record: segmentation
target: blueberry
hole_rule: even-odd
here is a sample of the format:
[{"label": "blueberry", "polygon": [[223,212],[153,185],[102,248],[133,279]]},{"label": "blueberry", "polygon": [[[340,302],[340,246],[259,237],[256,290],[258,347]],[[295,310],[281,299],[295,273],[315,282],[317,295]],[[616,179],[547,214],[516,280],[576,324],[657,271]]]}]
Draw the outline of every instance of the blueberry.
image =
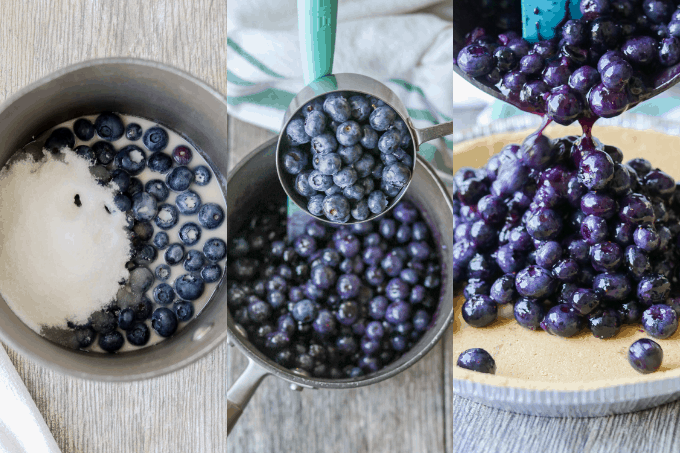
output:
[{"label": "blueberry", "polygon": [[107,112],[99,115],[95,120],[94,127],[100,137],[105,140],[111,141],[115,141],[122,137],[125,129],[122,119],[116,114]]},{"label": "blueberry", "polygon": [[143,346],[147,344],[149,340],[150,336],[150,332],[148,327],[145,323],[141,322],[135,322],[126,332],[126,337],[129,343],[135,346]]},{"label": "blueberry", "polygon": [[[95,156],[98,163],[102,165],[107,165],[114,161],[116,154],[115,148],[109,142],[103,141],[98,141],[92,145],[92,150]],[[76,150],[81,147],[79,146]]]},{"label": "blueberry", "polygon": [[656,371],[660,368],[663,358],[663,351],[660,345],[651,339],[644,338],[636,341],[629,347],[628,354],[628,360],[632,367],[642,374],[648,374]]},{"label": "blueberry", "polygon": [[307,208],[310,213],[315,216],[319,216],[323,215],[323,201],[326,196],[319,194],[318,195],[314,195],[309,198]]},{"label": "blueberry", "polygon": [[101,349],[109,353],[113,353],[121,349],[124,343],[124,339],[121,333],[115,330],[104,334],[100,334],[98,343]]},{"label": "blueberry", "polygon": [[162,152],[153,152],[149,158],[147,165],[150,170],[156,172],[163,174],[167,173],[172,167],[173,163],[171,157],[166,154]]},{"label": "blueberry", "polygon": [[178,322],[185,322],[190,321],[194,314],[194,307],[192,303],[187,301],[179,301],[173,305],[173,310],[176,315]]},{"label": "blueberry", "polygon": [[361,95],[354,95],[348,98],[350,109],[351,117],[355,120],[361,122],[367,120],[372,110],[371,105],[369,101],[365,96]]},{"label": "blueberry", "polygon": [[668,306],[663,304],[656,304],[658,305],[653,305],[645,310],[642,315],[642,325],[647,334],[655,338],[665,339],[674,334],[677,329],[678,324],[678,320],[676,312]]},{"label": "blueberry", "polygon": [[114,203],[120,212],[124,212],[130,210],[132,207],[132,202],[129,197],[121,193],[117,193],[114,197]]},{"label": "blueberry", "polygon": [[548,240],[556,238],[562,230],[562,218],[558,213],[550,209],[541,209],[529,215],[526,225],[527,232],[535,239],[542,240]]},{"label": "blueberry", "polygon": [[600,302],[599,296],[590,289],[586,289],[578,288],[573,294],[571,301],[571,306],[579,313],[583,315],[587,315],[597,308]]},{"label": "blueberry", "polygon": [[348,100],[341,96],[326,96],[323,105],[324,110],[332,120],[342,123],[348,121],[351,117],[351,109]]},{"label": "blueberry", "polygon": [[368,207],[372,213],[376,214],[380,214],[387,208],[388,202],[386,197],[384,193],[379,190],[375,190],[369,194],[367,202],[368,202]]},{"label": "blueberry", "polygon": [[524,298],[520,298],[514,305],[513,311],[515,319],[521,326],[530,330],[537,330],[541,327],[540,324],[546,315],[544,307],[538,302],[531,299]]},{"label": "blueberry", "polygon": [[126,126],[125,135],[128,140],[133,141],[139,140],[142,136],[142,128],[139,124],[135,123],[131,123]]},{"label": "blueberry", "polygon": [[155,277],[162,281],[166,281],[169,278],[171,271],[169,266],[165,264],[161,264],[156,267],[155,272]]},{"label": "blueberry", "polygon": [[224,211],[218,204],[214,203],[207,203],[202,205],[198,212],[198,221],[200,225],[207,229],[214,229],[219,227],[223,223],[224,219]]},{"label": "blueberry", "polygon": [[674,36],[670,36],[662,39],[659,50],[658,57],[659,62],[664,66],[673,66],[680,61],[680,40]]},{"label": "blueberry", "polygon": [[494,59],[487,47],[481,45],[473,44],[465,47],[459,52],[456,61],[459,67],[470,77],[480,77],[490,72],[494,66]]},{"label": "blueberry", "polygon": [[191,301],[198,299],[203,294],[205,285],[204,282],[198,273],[183,274],[175,280],[174,285],[175,292],[181,299]]},{"label": "blueberry", "polygon": [[669,296],[671,291],[671,285],[669,281],[665,276],[657,274],[646,274],[640,280],[637,289],[637,297],[640,303],[646,306],[657,304],[664,303]]},{"label": "blueberry", "polygon": [[462,309],[463,317],[467,324],[477,327],[484,327],[490,324],[496,320],[498,309],[497,305],[490,297],[482,295],[478,295],[472,297],[464,303]]},{"label": "blueberry", "polygon": [[161,151],[167,147],[169,140],[169,136],[166,130],[159,126],[155,126],[146,130],[142,137],[142,141],[146,148],[152,152]]},{"label": "blueberry", "polygon": [[491,287],[489,295],[497,304],[505,304],[514,300],[516,296],[515,283],[515,277],[511,274],[506,274],[495,281]]},{"label": "blueberry", "polygon": [[[372,179],[367,178],[371,173],[375,165],[375,158],[370,154],[366,153],[358,155],[358,159],[354,161],[349,163],[354,163],[354,167],[356,171],[359,178],[365,178],[372,183],[373,183]],[[355,150],[352,150],[351,158],[355,156]],[[341,154],[341,160],[343,157]]]},{"label": "blueberry", "polygon": [[324,191],[330,188],[333,184],[333,177],[329,175],[324,174],[318,170],[314,170],[309,174],[308,181],[309,185],[313,190],[318,191]]},{"label": "blueberry", "polygon": [[204,165],[199,165],[193,169],[194,175],[194,183],[199,186],[204,186],[208,185],[212,177],[212,173],[208,167]]},{"label": "blueberry", "polygon": [[148,221],[154,218],[158,211],[157,203],[155,198],[147,193],[142,192],[135,194],[132,198],[132,212],[135,219],[139,221]]},{"label": "blueberry", "polygon": [[169,204],[161,204],[158,208],[154,221],[158,227],[162,229],[167,230],[174,227],[178,223],[179,217],[178,209],[174,206]]},{"label": "blueberry", "polygon": [[226,257],[226,243],[222,239],[218,238],[209,238],[205,243],[203,247],[203,252],[208,260],[212,262],[216,262],[220,261]]},{"label": "blueberry", "polygon": [[374,130],[379,131],[387,131],[394,122],[397,117],[396,112],[390,107],[386,106],[382,106],[377,108],[370,114],[369,121],[370,125]]},{"label": "blueberry", "polygon": [[[354,164],[356,162],[363,156],[363,150],[360,144],[356,144],[351,146],[340,146],[337,153],[340,157],[343,164],[348,165]],[[373,157],[369,155],[365,155],[370,157],[370,166],[365,166],[362,172],[362,176],[360,177],[365,177],[369,175],[373,167],[375,161]]]},{"label": "blueberry", "polygon": [[141,173],[146,166],[146,153],[140,148],[135,145],[128,145],[121,149],[116,155],[114,159],[114,164],[119,168],[124,169],[130,176],[135,176]]},{"label": "blueberry", "polygon": [[112,183],[115,183],[118,188],[121,192],[127,192],[130,186],[130,177],[128,173],[121,169],[115,169],[111,174],[112,179]]},{"label": "blueberry", "polygon": [[169,242],[169,238],[167,233],[162,231],[159,231],[154,237],[153,242],[154,246],[160,250],[164,249],[168,246]]},{"label": "blueberry", "polygon": [[631,291],[631,287],[630,282],[626,276],[622,274],[608,273],[603,273],[595,276],[592,287],[594,292],[607,301],[624,301]]},{"label": "blueberry", "polygon": [[159,202],[163,202],[168,198],[169,194],[169,189],[165,183],[161,180],[157,179],[152,179],[154,180],[150,180],[145,184],[144,189],[147,193],[151,195]]},{"label": "blueberry", "polygon": [[353,184],[355,184],[358,178],[357,172],[351,167],[346,167],[332,175],[332,179],[333,183],[343,189]]},{"label": "blueberry", "polygon": [[590,66],[582,66],[574,71],[570,76],[568,84],[572,89],[584,95],[588,93],[591,88],[599,83],[601,79],[600,73],[594,68]]},{"label": "blueberry", "polygon": [[165,283],[161,283],[153,289],[153,294],[154,300],[159,304],[163,305],[167,305],[173,302],[175,298],[175,293],[173,289],[169,284]]},{"label": "blueberry", "polygon": [[619,201],[619,216],[622,221],[635,224],[648,223],[654,221],[654,216],[653,207],[650,201],[644,196],[640,194],[633,193],[626,196]]},{"label": "blueberry", "polygon": [[601,73],[602,83],[605,87],[611,90],[621,90],[628,82],[633,74],[633,68],[626,60],[617,60],[609,63]]},{"label": "blueberry", "polygon": [[359,293],[361,286],[361,280],[354,274],[342,274],[337,280],[336,289],[339,296],[343,299],[351,299],[357,297]]},{"label": "blueberry", "polygon": [[187,222],[179,229],[178,235],[181,241],[185,244],[189,246],[196,244],[200,240],[201,234],[201,229],[196,223],[192,222]]},{"label": "blueberry", "polygon": [[311,101],[303,107],[301,111],[305,119],[310,113],[315,112],[323,112],[323,99],[317,98]]},{"label": "blueberry", "polygon": [[624,112],[629,107],[629,98],[628,93],[625,89],[620,91],[607,89],[601,82],[590,90],[587,97],[591,109],[598,117],[608,118],[616,116]]},{"label": "blueberry", "polygon": [[571,337],[578,333],[582,327],[582,320],[578,312],[573,308],[566,304],[561,304],[551,308],[546,315],[540,325],[544,330],[553,335],[564,337]]},{"label": "blueberry", "polygon": [[293,318],[299,322],[305,323],[312,322],[317,317],[318,311],[315,303],[307,299],[303,299],[295,304],[291,312]]},{"label": "blueberry", "polygon": [[151,322],[152,327],[156,332],[157,334],[163,337],[170,337],[177,329],[177,324],[178,324],[176,315],[170,309],[163,307],[157,309],[152,313]]},{"label": "blueberry", "polygon": [[328,154],[323,154],[317,155],[313,157],[313,164],[314,168],[324,175],[328,175],[332,176],[336,174],[341,170],[342,166],[342,160],[339,154],[335,153],[330,153]]},{"label": "blueberry", "polygon": [[315,155],[321,155],[334,153],[338,147],[338,143],[334,134],[328,133],[324,133],[311,138],[311,148]]},{"label": "blueberry", "polygon": [[336,137],[337,141],[340,145],[347,146],[352,146],[358,144],[362,137],[362,131],[361,126],[356,122],[351,120],[341,123],[336,132]]},{"label": "blueberry", "polygon": [[181,214],[186,215],[190,215],[194,214],[198,212],[201,206],[201,199],[199,195],[195,192],[191,190],[186,191],[181,193],[177,196],[175,201],[177,208]]},{"label": "blueberry", "polygon": [[335,194],[326,197],[323,202],[323,210],[326,217],[333,222],[344,223],[349,219],[350,213],[350,203],[343,195]]},{"label": "blueberry", "polygon": [[128,330],[133,324],[135,320],[135,315],[134,311],[130,308],[122,309],[118,315],[118,326],[124,330]]},{"label": "blueberry", "polygon": [[362,137],[360,141],[361,146],[366,149],[374,149],[378,146],[379,137],[378,133],[369,125],[362,125]]},{"label": "blueberry", "polygon": [[88,141],[92,139],[94,135],[95,131],[94,125],[89,120],[84,118],[80,118],[74,122],[73,127],[73,131],[78,139],[82,141]]},{"label": "blueberry", "polygon": [[536,299],[548,296],[555,291],[557,284],[553,279],[550,272],[538,266],[528,266],[517,274],[515,282],[518,293],[523,296]]},{"label": "blueberry", "polygon": [[403,323],[410,318],[411,312],[411,304],[398,300],[388,306],[386,312],[385,316],[385,320],[394,325],[398,324]]},{"label": "blueberry", "polygon": [[395,129],[389,129],[381,135],[377,145],[380,152],[386,154],[392,154],[396,152],[399,147],[401,138],[401,134]]},{"label": "blueberry", "polygon": [[360,200],[351,206],[351,211],[350,211],[352,218],[361,221],[366,220],[370,215],[370,211],[367,200],[365,198]]},{"label": "blueberry", "polygon": [[479,348],[473,348],[462,352],[456,362],[456,366],[481,373],[496,374],[496,363],[491,355],[483,349]]},{"label": "blueberry", "polygon": [[186,255],[183,265],[184,269],[189,272],[196,272],[201,270],[204,265],[206,261],[205,257],[200,251],[196,250],[189,250]]},{"label": "blueberry", "polygon": [[166,183],[168,187],[172,190],[176,192],[182,192],[188,189],[193,181],[194,175],[191,170],[184,166],[174,167],[167,175],[166,178]]},{"label": "blueberry", "polygon": [[180,244],[176,243],[170,245],[165,252],[164,257],[168,265],[172,266],[180,263],[184,257],[184,247]]},{"label": "blueberry", "polygon": [[323,133],[326,127],[327,118],[323,112],[319,111],[313,110],[306,115],[304,122],[304,130],[306,134],[310,137],[314,137]]}]

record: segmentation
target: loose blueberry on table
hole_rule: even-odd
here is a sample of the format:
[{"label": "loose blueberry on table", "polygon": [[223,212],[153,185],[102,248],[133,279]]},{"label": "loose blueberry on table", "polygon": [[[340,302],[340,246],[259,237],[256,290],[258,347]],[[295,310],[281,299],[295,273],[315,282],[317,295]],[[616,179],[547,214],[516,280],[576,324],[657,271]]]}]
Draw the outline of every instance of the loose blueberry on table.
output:
[{"label": "loose blueberry on table", "polygon": [[313,100],[303,107],[288,124],[282,146],[281,165],[292,188],[306,200],[307,210],[313,215],[337,223],[367,220],[370,216],[382,214],[394,199],[411,180],[415,155],[410,133],[406,125],[393,109],[380,100],[357,93],[336,92]]},{"label": "loose blueberry on table", "polygon": [[[86,325],[69,325],[70,333],[68,344],[87,350],[95,343],[105,352],[121,351],[126,342],[135,347],[147,346],[154,332],[159,337],[169,337],[197,314],[223,276],[227,246],[218,229],[224,221],[223,199],[214,178],[203,158],[198,155],[172,131],[143,119],[107,112],[94,117],[78,119],[55,128],[46,140],[45,147],[55,153],[66,147],[92,162],[91,173],[102,184],[107,184],[117,190],[114,200],[116,208],[127,213],[132,256],[126,266],[130,273],[128,280],[122,283],[114,301],[108,307],[92,314]],[[85,199],[77,194],[74,199],[75,206],[81,206]]]},{"label": "loose blueberry on table", "polygon": [[[228,307],[236,322],[242,326],[255,346],[283,367],[302,370],[311,376],[322,378],[346,378],[363,376],[377,371],[393,362],[414,346],[432,324],[438,306],[442,268],[433,235],[416,207],[408,201],[401,201],[381,219],[353,225],[333,226],[313,220],[306,225],[303,234],[290,243],[286,237],[286,201],[280,200],[249,220],[247,226],[232,238],[226,248],[229,257],[228,280]],[[204,254],[223,253],[211,246]],[[333,108],[340,110],[343,103],[335,103]]]}]

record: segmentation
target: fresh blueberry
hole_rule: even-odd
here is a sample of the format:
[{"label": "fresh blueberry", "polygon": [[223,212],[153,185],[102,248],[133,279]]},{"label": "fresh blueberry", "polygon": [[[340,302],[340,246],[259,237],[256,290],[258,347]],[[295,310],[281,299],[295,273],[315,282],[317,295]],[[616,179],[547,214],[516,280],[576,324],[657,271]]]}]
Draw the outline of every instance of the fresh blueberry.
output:
[{"label": "fresh blueberry", "polygon": [[167,147],[169,140],[169,136],[166,130],[159,126],[155,126],[146,130],[142,138],[142,142],[148,150],[154,152],[161,151]]},{"label": "fresh blueberry", "polygon": [[371,105],[369,101],[365,96],[361,95],[354,95],[348,98],[349,103],[351,115],[354,120],[361,122],[367,120],[372,110]]},{"label": "fresh blueberry", "polygon": [[315,154],[320,155],[334,153],[338,147],[338,143],[335,134],[328,133],[324,133],[311,138],[311,149]]},{"label": "fresh blueberry", "polygon": [[156,332],[159,335],[163,337],[170,337],[177,329],[177,318],[174,312],[167,308],[162,307],[155,310],[152,315],[151,322],[152,327]]},{"label": "fresh blueberry", "polygon": [[125,129],[122,119],[116,114],[107,112],[99,115],[95,120],[94,127],[100,137],[105,140],[111,141],[115,141],[122,137]]},{"label": "fresh blueberry", "polygon": [[189,246],[196,244],[200,240],[201,234],[201,229],[196,223],[192,222],[188,222],[183,225],[179,230],[178,235],[181,241],[185,244]]},{"label": "fresh blueberry", "polygon": [[332,178],[334,184],[344,189],[345,188],[357,182],[358,176],[356,170],[350,167],[345,167],[333,175]]},{"label": "fresh blueberry", "polygon": [[124,212],[130,210],[132,207],[132,202],[129,197],[121,193],[117,193],[114,197],[114,203],[120,212]]},{"label": "fresh blueberry", "polygon": [[145,184],[144,189],[147,193],[151,195],[159,202],[163,202],[168,198],[169,194],[169,189],[165,183],[161,180],[157,179],[152,179],[154,180],[150,180]]},{"label": "fresh blueberry", "polygon": [[121,169],[116,169],[111,172],[112,181],[118,188],[122,192],[127,192],[130,186],[130,177],[128,173]]},{"label": "fresh blueberry", "polygon": [[658,305],[653,305],[645,310],[642,315],[642,325],[647,334],[655,338],[664,339],[674,334],[677,329],[678,324],[678,320],[676,312],[668,306],[663,304],[656,304]]},{"label": "fresh blueberry", "polygon": [[218,204],[214,203],[207,203],[202,205],[198,212],[198,221],[200,225],[207,229],[216,229],[223,223],[224,219],[224,211]]},{"label": "fresh blueberry", "polygon": [[388,202],[387,198],[383,192],[379,190],[375,190],[369,194],[367,202],[368,202],[368,207],[372,213],[377,214],[381,213],[387,208]]},{"label": "fresh blueberry", "polygon": [[167,264],[171,266],[175,265],[180,263],[184,257],[184,247],[180,244],[176,243],[170,245],[165,252],[164,257]]},{"label": "fresh blueberry", "polygon": [[496,365],[492,356],[486,351],[480,348],[473,348],[467,350],[460,354],[459,358],[457,360],[457,366],[466,369],[483,373],[495,374],[496,370]]},{"label": "fresh blueberry", "polygon": [[[344,165],[348,165],[355,164],[355,168],[358,172],[355,162],[357,162],[363,155],[363,150],[360,144],[356,144],[351,146],[340,146],[337,153],[340,157]],[[368,155],[365,156],[370,158],[370,166],[365,165],[365,166],[360,177],[365,177],[369,175],[373,167],[375,161],[373,156]]]},{"label": "fresh blueberry", "polygon": [[143,150],[135,145],[128,145],[119,151],[114,158],[114,164],[119,168],[123,169],[129,174],[133,176],[140,174],[146,166],[146,155]]},{"label": "fresh blueberry", "polygon": [[370,211],[367,200],[364,198],[353,204],[350,211],[352,218],[361,221],[366,220],[370,215]]},{"label": "fresh blueberry", "polygon": [[337,141],[340,145],[347,146],[352,146],[358,144],[362,137],[362,131],[361,126],[356,122],[351,120],[341,123],[336,132],[336,137]]},{"label": "fresh blueberry", "polygon": [[80,118],[74,122],[73,131],[78,139],[82,141],[88,141],[92,139],[94,135],[95,131],[94,125],[89,120],[84,118]]},{"label": "fresh blueberry", "polygon": [[164,281],[168,280],[168,279],[170,275],[171,271],[170,267],[166,264],[161,264],[156,267],[155,271],[155,275],[159,280]]},{"label": "fresh blueberry", "polygon": [[178,209],[174,206],[169,204],[161,204],[158,208],[157,213],[154,219],[155,224],[160,228],[166,230],[174,227],[178,223],[179,217]]},{"label": "fresh blueberry", "polygon": [[115,149],[112,144],[106,141],[98,141],[92,145],[92,149],[96,157],[97,162],[102,165],[107,165],[114,161],[116,154]]},{"label": "fresh blueberry", "polygon": [[58,128],[53,131],[44,144],[44,148],[52,152],[52,153],[56,153],[60,151],[66,147],[73,149],[75,145],[75,138],[73,134],[70,129],[66,128]]},{"label": "fresh blueberry", "polygon": [[313,190],[321,192],[326,190],[330,188],[333,184],[333,177],[329,175],[324,174],[318,170],[314,170],[309,174],[308,181],[309,185]]},{"label": "fresh blueberry", "polygon": [[174,285],[175,292],[181,299],[191,301],[198,299],[203,294],[205,285],[204,282],[198,273],[183,274],[175,280]]},{"label": "fresh blueberry", "polygon": [[326,196],[323,202],[323,210],[326,217],[333,222],[344,223],[349,219],[350,213],[350,203],[343,195],[337,194]]},{"label": "fresh blueberry", "polygon": [[538,302],[531,299],[524,298],[520,298],[514,305],[513,311],[515,319],[521,326],[530,330],[537,330],[541,327],[540,323],[544,318],[546,313],[544,307]]},{"label": "fresh blueberry", "polygon": [[173,302],[175,298],[175,293],[173,289],[169,284],[165,283],[161,283],[153,289],[153,294],[154,300],[159,304],[163,305],[167,305]]},{"label": "fresh blueberry", "polygon": [[149,221],[155,217],[158,211],[157,201],[154,197],[145,192],[135,194],[132,198],[132,212],[135,219],[139,221]]},{"label": "fresh blueberry", "polygon": [[397,117],[396,112],[390,107],[386,106],[382,106],[377,108],[370,114],[369,121],[370,125],[374,130],[379,131],[387,131],[394,122]]},{"label": "fresh blueberry", "polygon": [[194,175],[191,170],[184,166],[174,167],[167,175],[166,178],[166,183],[168,187],[172,190],[176,192],[182,192],[188,189],[193,181]]},{"label": "fresh blueberry", "polygon": [[553,335],[564,337],[571,337],[578,333],[582,327],[582,320],[578,312],[573,308],[566,304],[561,304],[551,308],[546,315],[540,325],[544,330]]},{"label": "fresh blueberry", "polygon": [[487,74],[494,68],[494,59],[486,46],[476,44],[472,44],[465,47],[458,53],[456,62],[461,69],[470,77],[479,77]]},{"label": "fresh blueberry", "polygon": [[651,339],[644,338],[636,341],[629,347],[628,356],[629,363],[637,371],[643,374],[648,374],[656,371],[660,368],[663,358],[663,351],[660,345]]},{"label": "fresh blueberry", "polygon": [[362,125],[362,137],[360,141],[361,146],[365,149],[374,149],[377,147],[379,140],[379,134],[369,125]]},{"label": "fresh blueberry", "polygon": [[307,299],[303,299],[295,304],[291,312],[292,316],[299,322],[306,323],[314,321],[317,316],[318,312],[317,307],[315,303]]},{"label": "fresh blueberry", "polygon": [[[324,175],[328,175],[332,176],[336,174],[341,170],[342,166],[342,160],[339,154],[335,153],[331,153],[327,154],[319,154],[314,156],[312,161],[314,168]],[[309,174],[304,172],[300,174]]]},{"label": "fresh blueberry", "polygon": [[483,327],[488,325],[495,321],[497,317],[498,309],[497,305],[490,297],[482,295],[478,295],[472,297],[464,303],[462,309],[463,317],[467,324],[477,327]]},{"label": "fresh blueberry", "polygon": [[201,206],[201,199],[199,195],[195,192],[191,190],[186,191],[181,193],[176,197],[175,203],[180,213],[184,215],[190,215],[194,214],[198,212]]},{"label": "fresh blueberry", "polygon": [[194,183],[199,186],[204,186],[208,185],[212,177],[212,173],[208,167],[204,165],[199,165],[193,169],[194,175]]},{"label": "fresh blueberry", "polygon": [[214,283],[220,280],[222,274],[222,270],[220,266],[215,263],[205,265],[201,271],[201,276],[203,280],[207,283]]},{"label": "fresh blueberry", "polygon": [[576,311],[582,315],[587,315],[597,308],[600,302],[599,296],[590,289],[579,288],[574,291],[571,301],[571,305]]},{"label": "fresh blueberry", "polygon": [[342,96],[332,96],[328,95],[324,101],[323,108],[325,112],[331,119],[340,123],[343,123],[347,121],[351,118],[351,109],[348,100]]},{"label": "fresh blueberry", "polygon": [[104,334],[100,334],[98,343],[101,349],[109,353],[113,353],[121,349],[124,343],[124,339],[122,334],[115,330]]},{"label": "fresh blueberry", "polygon": [[183,265],[184,269],[189,272],[196,272],[201,270],[204,265],[206,261],[204,255],[200,251],[196,250],[189,250],[186,255]]},{"label": "fresh blueberry", "polygon": [[630,282],[626,276],[622,274],[608,273],[603,273],[595,276],[592,287],[594,292],[607,301],[624,301],[631,291],[631,287]]},{"label": "fresh blueberry", "polygon": [[153,152],[149,158],[147,165],[150,170],[156,172],[163,174],[167,173],[171,169],[173,164],[172,160],[170,156],[162,152]]},{"label": "fresh blueberry", "polygon": [[139,140],[142,136],[143,131],[141,126],[136,123],[131,123],[126,126],[125,135],[128,140],[133,141]]},{"label": "fresh blueberry", "polygon": [[665,276],[657,274],[647,274],[642,277],[639,282],[637,288],[637,297],[640,303],[646,306],[665,303],[671,292],[671,284]]},{"label": "fresh blueberry", "polygon": [[218,238],[209,238],[205,243],[203,247],[203,252],[208,260],[212,262],[216,262],[220,261],[226,257],[226,243],[222,239]]},{"label": "fresh blueberry", "polygon": [[131,344],[135,346],[143,346],[147,344],[149,340],[150,336],[150,332],[148,327],[145,323],[141,322],[136,322],[126,331],[126,335],[127,341]]},{"label": "fresh blueberry", "polygon": [[160,231],[154,236],[153,243],[159,250],[163,250],[164,249],[168,246],[169,242],[169,238],[167,233],[162,231]]},{"label": "fresh blueberry", "polygon": [[194,307],[192,303],[187,301],[179,301],[173,305],[173,310],[176,315],[178,322],[186,322],[192,319],[194,314]]},{"label": "fresh blueberry", "polygon": [[327,118],[323,112],[319,111],[313,110],[306,115],[304,122],[304,130],[306,134],[310,137],[314,137],[319,135],[323,133],[326,127]]}]

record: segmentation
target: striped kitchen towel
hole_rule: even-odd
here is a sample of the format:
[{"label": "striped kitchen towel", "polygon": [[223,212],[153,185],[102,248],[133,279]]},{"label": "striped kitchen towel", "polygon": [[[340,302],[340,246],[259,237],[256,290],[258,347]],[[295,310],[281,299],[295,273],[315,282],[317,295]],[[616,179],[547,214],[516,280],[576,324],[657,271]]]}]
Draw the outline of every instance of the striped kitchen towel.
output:
[{"label": "striped kitchen towel", "polygon": [[[406,105],[416,127],[425,127],[453,119],[453,61],[452,1],[428,0],[340,0],[334,64],[334,73],[358,73],[380,80],[396,93]],[[252,0],[248,2],[228,2],[227,38],[227,99],[230,114],[244,121],[278,132],[282,125],[284,112],[298,91],[304,87],[297,27],[296,0]],[[424,144],[421,148],[421,154],[445,173],[452,171],[443,155],[451,154],[452,142],[449,137]]]}]

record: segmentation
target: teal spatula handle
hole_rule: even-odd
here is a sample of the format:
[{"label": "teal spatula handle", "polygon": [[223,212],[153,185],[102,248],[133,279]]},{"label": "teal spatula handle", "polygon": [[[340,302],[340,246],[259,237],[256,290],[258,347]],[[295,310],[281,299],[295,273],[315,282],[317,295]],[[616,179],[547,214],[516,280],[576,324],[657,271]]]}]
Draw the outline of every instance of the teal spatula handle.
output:
[{"label": "teal spatula handle", "polygon": [[298,0],[297,4],[298,14],[299,36],[304,80],[305,86],[319,78],[332,73],[337,23],[338,0]]}]

